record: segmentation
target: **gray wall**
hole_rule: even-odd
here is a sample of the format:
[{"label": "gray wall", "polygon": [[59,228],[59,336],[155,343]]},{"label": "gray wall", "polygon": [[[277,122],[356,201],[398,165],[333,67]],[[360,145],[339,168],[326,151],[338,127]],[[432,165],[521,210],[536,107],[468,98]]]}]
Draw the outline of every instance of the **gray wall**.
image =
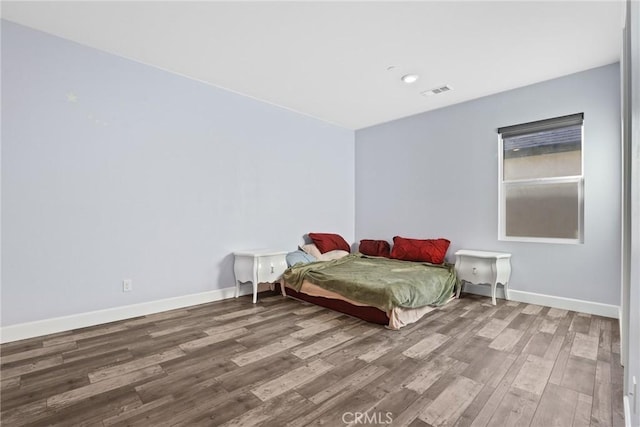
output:
[{"label": "gray wall", "polygon": [[[356,132],[356,239],[377,238],[391,240],[394,235],[418,238],[446,237],[452,241],[447,260],[454,261],[453,253],[459,248],[504,251],[513,253],[510,289],[616,305],[620,304],[620,89],[619,64],[606,66],[364,129]],[[579,245],[503,242],[497,240],[498,190],[498,127],[570,114],[584,112],[585,213],[584,244]]]},{"label": "gray wall", "polygon": [[[352,241],[354,226],[354,132],[318,120],[19,26],[2,20],[2,322],[3,326],[234,286],[231,251],[263,246],[292,251],[308,231],[335,231]],[[122,278],[133,278],[133,292],[122,293]]]}]

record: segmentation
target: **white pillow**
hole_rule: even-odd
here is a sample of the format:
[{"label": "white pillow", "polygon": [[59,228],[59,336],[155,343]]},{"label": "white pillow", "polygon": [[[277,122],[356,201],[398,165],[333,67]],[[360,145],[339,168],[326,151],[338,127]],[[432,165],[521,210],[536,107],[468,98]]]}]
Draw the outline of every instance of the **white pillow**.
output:
[{"label": "white pillow", "polygon": [[326,261],[339,259],[345,256],[349,255],[349,252],[342,250],[335,250],[327,252],[322,254],[315,244],[311,243],[312,244],[308,244],[300,246],[300,249],[306,253],[314,257],[319,261]]},{"label": "white pillow", "polygon": [[326,261],[339,259],[349,255],[349,252],[342,250],[337,249],[337,250],[330,251],[323,254],[322,254],[318,257],[317,258],[322,261]]}]

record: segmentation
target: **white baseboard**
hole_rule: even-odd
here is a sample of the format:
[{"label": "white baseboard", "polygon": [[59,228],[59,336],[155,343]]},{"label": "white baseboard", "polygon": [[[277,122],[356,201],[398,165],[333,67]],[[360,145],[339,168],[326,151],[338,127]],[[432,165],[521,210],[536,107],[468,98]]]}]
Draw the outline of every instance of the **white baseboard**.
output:
[{"label": "white baseboard", "polygon": [[[510,300],[531,304],[539,305],[602,316],[615,319],[619,318],[619,306],[569,298],[541,294],[509,289]],[[490,286],[465,283],[463,290],[465,292],[491,297],[491,291]],[[496,298],[500,298],[504,299],[504,291],[502,286],[498,285],[496,292]]]},{"label": "white baseboard", "polygon": [[[170,310],[232,298],[235,294],[235,287],[229,287],[200,293],[135,304],[60,317],[12,325],[0,327],[0,343],[10,342],[60,332],[142,316]],[[252,286],[241,285],[240,295],[252,294]]]}]

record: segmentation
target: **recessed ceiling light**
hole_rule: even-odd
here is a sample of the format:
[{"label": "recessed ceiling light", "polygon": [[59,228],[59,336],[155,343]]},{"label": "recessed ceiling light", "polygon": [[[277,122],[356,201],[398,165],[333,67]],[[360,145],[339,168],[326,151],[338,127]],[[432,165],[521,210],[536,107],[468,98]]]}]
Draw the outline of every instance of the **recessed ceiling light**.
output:
[{"label": "recessed ceiling light", "polygon": [[403,82],[409,84],[413,83],[418,80],[419,76],[416,74],[408,74],[406,75],[405,75],[401,78]]}]

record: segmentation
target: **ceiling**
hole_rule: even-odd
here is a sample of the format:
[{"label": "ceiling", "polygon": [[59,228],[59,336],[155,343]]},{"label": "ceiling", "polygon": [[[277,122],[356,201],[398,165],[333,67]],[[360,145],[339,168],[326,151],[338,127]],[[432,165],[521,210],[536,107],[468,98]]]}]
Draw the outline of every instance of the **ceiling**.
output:
[{"label": "ceiling", "polygon": [[[382,2],[375,1],[223,2],[88,1],[2,2],[2,17],[11,21],[302,113],[350,129],[357,129],[618,61],[620,54],[624,2],[620,0],[598,1],[405,1]],[[428,97],[421,95],[424,90],[450,85],[454,90]],[[407,73],[419,74],[419,79],[413,85],[402,82],[401,77]]]}]

